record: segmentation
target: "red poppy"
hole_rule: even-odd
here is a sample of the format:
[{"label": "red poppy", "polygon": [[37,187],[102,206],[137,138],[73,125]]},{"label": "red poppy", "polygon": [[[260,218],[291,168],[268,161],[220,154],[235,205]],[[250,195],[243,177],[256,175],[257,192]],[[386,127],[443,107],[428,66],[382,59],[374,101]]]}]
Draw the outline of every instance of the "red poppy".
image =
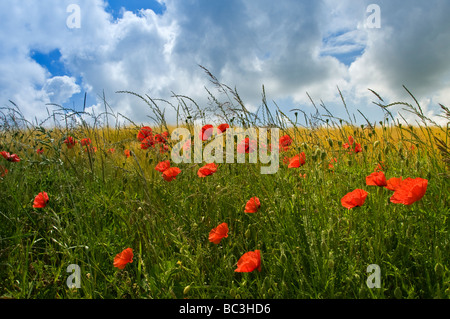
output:
[{"label": "red poppy", "polygon": [[120,269],[124,269],[127,264],[133,262],[133,252],[132,248],[126,248],[126,249],[116,255],[114,259],[113,265],[118,268]]},{"label": "red poppy", "polygon": [[115,148],[111,148],[108,150],[111,154],[115,153]]},{"label": "red poppy", "polygon": [[256,146],[257,142],[255,140],[251,140],[247,137],[237,145],[237,152],[242,154],[243,153],[252,153],[256,150]]},{"label": "red poppy", "polygon": [[124,152],[125,155],[128,159],[131,155],[131,151],[129,149],[125,149]]},{"label": "red poppy", "polygon": [[372,186],[376,186],[383,187],[387,185],[386,178],[384,172],[380,171],[382,172],[374,172],[370,174],[370,175],[366,177],[366,185]]},{"label": "red poppy", "polygon": [[419,200],[423,197],[425,193],[427,188],[428,180],[421,178],[407,178],[402,181],[400,185],[396,188],[394,193],[389,200],[393,203],[400,203],[406,205],[410,205]]},{"label": "red poppy", "polygon": [[35,197],[33,205],[34,208],[44,208],[48,204],[49,200],[48,194],[45,192],[41,192]]},{"label": "red poppy", "polygon": [[67,146],[70,150],[71,149],[75,146],[77,142],[72,136],[68,136],[64,141],[64,142]]},{"label": "red poppy", "polygon": [[153,136],[147,136],[147,137],[143,139],[141,143],[140,148],[145,150],[146,149],[151,148],[149,147],[154,147],[155,143]]},{"label": "red poppy", "polygon": [[328,168],[332,170],[333,168],[334,170],[334,164],[332,163],[337,163],[337,159],[336,158],[332,158],[329,163],[328,166]]},{"label": "red poppy", "polygon": [[362,152],[362,149],[361,144],[357,143],[355,143],[354,138],[351,136],[349,136],[348,139],[349,142],[348,143],[344,143],[343,146],[346,149],[350,148],[356,153]]},{"label": "red poppy", "polygon": [[220,124],[217,128],[217,131],[220,135],[220,133],[224,133],[229,127],[229,124],[225,123],[224,124]]},{"label": "red poppy", "polygon": [[209,163],[200,168],[199,169],[197,173],[198,176],[201,177],[205,177],[214,174],[217,170],[217,165],[214,163]]},{"label": "red poppy", "polygon": [[385,171],[387,169],[387,165],[382,162],[378,163],[374,170],[374,172]]},{"label": "red poppy", "polygon": [[169,151],[169,146],[167,144],[163,144],[161,145],[159,150],[161,154],[165,153]]},{"label": "red poppy", "polygon": [[259,209],[261,205],[258,197],[252,197],[246,204],[244,213],[256,213]]},{"label": "red poppy", "polygon": [[2,177],[6,176],[6,175],[8,172],[8,170],[4,167],[0,165],[0,177]]},{"label": "red poppy", "polygon": [[20,160],[21,159],[17,156],[19,155],[13,154],[8,153],[10,152],[3,151],[1,152],[0,153],[7,161],[12,162],[19,162]]},{"label": "red poppy", "polygon": [[390,190],[395,191],[401,183],[402,181],[402,177],[396,178],[397,177],[393,177],[387,180],[387,185],[384,187]]},{"label": "red poppy", "polygon": [[38,154],[43,154],[44,153],[44,149],[42,147],[36,150],[37,155]]},{"label": "red poppy", "polygon": [[349,209],[359,206],[363,205],[368,194],[367,192],[361,189],[355,189],[355,190],[345,195],[341,200],[341,204],[345,207]]},{"label": "red poppy", "polygon": [[170,167],[162,173],[163,178],[167,181],[171,181],[176,178],[176,176],[182,171],[177,167]]},{"label": "red poppy", "polygon": [[156,170],[162,173],[169,168],[170,168],[170,160],[165,160],[167,161],[163,161],[157,164],[157,166],[155,167],[155,171]]},{"label": "red poppy", "polygon": [[292,144],[292,140],[289,135],[285,135],[281,137],[280,136],[279,143],[280,149],[284,149],[282,150],[286,151],[288,150],[290,145]]},{"label": "red poppy", "polygon": [[200,137],[203,140],[201,141],[205,141],[209,139],[213,133],[213,125],[209,124],[205,125],[204,125],[201,130]]},{"label": "red poppy", "polygon": [[303,152],[293,157],[289,160],[289,163],[288,168],[296,168],[304,165],[306,162],[305,157],[306,159],[305,153]]},{"label": "red poppy", "polygon": [[152,137],[153,135],[152,129],[148,126],[145,126],[141,128],[138,133],[137,136],[138,141],[142,141],[146,138],[148,137]]},{"label": "red poppy", "polygon": [[256,251],[252,251],[248,252],[241,256],[237,263],[237,269],[235,269],[235,272],[251,272],[255,270],[261,271],[261,259],[260,250],[254,250]]},{"label": "red poppy", "polygon": [[209,241],[215,244],[219,244],[222,239],[228,237],[228,233],[229,229],[227,223],[221,223],[221,224],[211,230],[208,237]]},{"label": "red poppy", "polygon": [[80,142],[82,146],[87,146],[91,144],[91,139],[89,138],[82,138]]}]

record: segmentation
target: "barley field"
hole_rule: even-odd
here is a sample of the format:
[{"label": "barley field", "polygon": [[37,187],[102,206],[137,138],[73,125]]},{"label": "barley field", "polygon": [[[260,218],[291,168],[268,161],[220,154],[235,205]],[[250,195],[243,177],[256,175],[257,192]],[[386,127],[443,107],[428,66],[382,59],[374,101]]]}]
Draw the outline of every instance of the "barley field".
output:
[{"label": "barley field", "polygon": [[[43,123],[33,123],[23,118],[17,105],[2,109],[0,139],[0,292],[1,298],[164,299],[335,299],[403,299],[450,298],[449,175],[449,110],[441,104],[442,116],[447,119],[447,126],[439,126],[422,113],[419,104],[406,102],[395,103],[418,116],[417,123],[404,123],[393,116],[388,105],[375,96],[386,117],[381,121],[356,125],[349,119],[335,118],[328,111],[323,115],[309,115],[298,109],[293,120],[278,109],[270,111],[265,100],[256,114],[249,112],[235,90],[220,86],[227,99],[222,103],[210,93],[212,103],[206,111],[186,96],[176,96],[176,103],[152,99],[132,92],[117,92],[133,95],[138,103],[148,103],[150,123],[137,123],[111,111],[105,100],[105,114],[94,115],[60,109],[65,121],[56,121],[54,113]],[[248,158],[263,145],[253,145],[251,140],[235,140],[236,157],[241,144],[246,163],[174,163],[170,152],[177,142],[170,137],[174,129],[183,127],[195,138],[194,127],[210,125],[216,130],[220,123],[223,136],[232,127],[279,129],[279,141],[266,147],[279,152],[278,169],[274,174],[261,174],[261,163],[251,163]],[[166,123],[165,107],[176,109],[176,123]],[[188,155],[193,150],[183,143],[183,154]],[[201,145],[205,148],[211,141],[207,135]],[[301,117],[307,125],[297,124]]]}]

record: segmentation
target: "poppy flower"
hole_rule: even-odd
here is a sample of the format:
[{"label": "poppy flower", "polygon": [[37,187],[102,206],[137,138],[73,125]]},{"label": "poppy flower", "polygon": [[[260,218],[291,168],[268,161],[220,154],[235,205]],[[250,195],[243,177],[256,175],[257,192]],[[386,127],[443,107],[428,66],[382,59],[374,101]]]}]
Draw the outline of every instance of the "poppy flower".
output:
[{"label": "poppy flower", "polygon": [[170,167],[162,173],[162,175],[165,180],[170,182],[171,181],[176,178],[176,176],[182,171],[177,167]]},{"label": "poppy flower", "polygon": [[401,183],[402,181],[402,177],[396,178],[398,177],[393,177],[387,180],[387,185],[384,187],[390,190],[395,191]]},{"label": "poppy flower", "polygon": [[393,195],[391,196],[390,201],[393,203],[400,203],[406,205],[410,205],[419,200],[423,197],[425,193],[427,188],[428,180],[421,178],[407,178],[402,181],[400,185],[396,188]]},{"label": "poppy flower", "polygon": [[145,126],[141,128],[138,133],[137,136],[138,141],[142,141],[146,138],[148,137],[152,137],[153,135],[152,129],[148,126]]},{"label": "poppy flower", "polygon": [[374,170],[374,172],[385,171],[387,169],[387,165],[385,163],[381,162],[379,163],[378,163]]},{"label": "poppy flower", "polygon": [[372,186],[376,186],[383,187],[387,185],[386,178],[384,172],[380,171],[381,172],[374,172],[370,174],[370,175],[366,177],[366,185]]},{"label": "poppy flower", "polygon": [[350,209],[358,206],[362,206],[363,205],[368,194],[367,192],[361,189],[355,189],[355,190],[351,192],[346,194],[341,200],[341,204],[346,208]]},{"label": "poppy flower", "polygon": [[161,154],[165,153],[169,151],[169,146],[167,144],[163,144],[161,145],[159,150]]},{"label": "poppy flower", "polygon": [[161,162],[156,165],[155,170],[156,170],[162,173],[169,168],[170,168],[170,160],[166,160]]},{"label": "poppy flower", "polygon": [[48,194],[45,192],[41,192],[35,197],[33,205],[34,208],[44,208],[48,204],[49,200]]},{"label": "poppy flower", "polygon": [[108,150],[111,154],[115,153],[115,148],[111,148]]},{"label": "poppy flower", "polygon": [[219,244],[222,239],[228,237],[228,233],[229,229],[227,223],[221,223],[221,224],[211,230],[208,237],[209,241],[215,244]]},{"label": "poppy flower", "polygon": [[224,132],[229,128],[229,124],[225,123],[224,124],[220,124],[217,128],[217,131],[219,134]]},{"label": "poppy flower", "polygon": [[82,138],[80,142],[82,146],[87,146],[91,144],[91,139],[89,138]]},{"label": "poppy flower", "polygon": [[76,144],[77,142],[72,136],[68,136],[64,141],[64,142],[67,146],[68,149],[72,149]]},{"label": "poppy flower", "polygon": [[2,177],[6,176],[6,175],[8,172],[9,171],[5,168],[6,167],[0,166],[0,177]]},{"label": "poppy flower", "polygon": [[306,163],[305,159],[306,157],[304,152],[303,152],[299,154],[291,158],[290,157],[288,168],[296,168],[302,166]]},{"label": "poppy flower", "polygon": [[124,152],[125,155],[128,159],[131,155],[131,151],[129,149],[125,149]]},{"label": "poppy flower", "polygon": [[337,163],[337,159],[336,158],[332,158],[329,163],[328,166],[328,168],[332,170],[333,168],[334,170],[334,163]]},{"label": "poppy flower", "polygon": [[203,140],[201,141],[205,141],[209,139],[213,133],[213,125],[209,124],[203,126],[200,133],[200,138]]},{"label": "poppy flower", "polygon": [[281,136],[279,140],[279,144],[280,148],[286,151],[288,150],[290,145],[292,144],[292,140],[289,135],[283,135],[285,136]]},{"label": "poppy flower", "polygon": [[217,165],[214,163],[209,163],[200,168],[199,169],[197,173],[198,176],[201,177],[205,177],[214,174],[217,170]]},{"label": "poppy flower", "polygon": [[256,213],[259,209],[261,205],[258,197],[252,197],[246,204],[244,213]]},{"label": "poppy flower", "polygon": [[118,268],[120,269],[124,269],[127,264],[133,262],[133,252],[132,248],[127,248],[122,251],[122,252],[117,254],[114,259],[113,265]]},{"label": "poppy flower", "polygon": [[44,149],[42,147],[36,150],[37,155],[38,154],[43,154],[44,153]]},{"label": "poppy flower", "polygon": [[237,152],[241,154],[244,153],[253,153],[256,149],[256,142],[255,140],[251,140],[247,137],[237,145]]},{"label": "poppy flower", "polygon": [[12,162],[19,162],[20,160],[21,159],[17,156],[19,155],[13,154],[8,153],[10,152],[3,151],[1,152],[0,153],[7,161]]},{"label": "poppy flower", "polygon": [[354,138],[351,136],[349,136],[348,139],[349,142],[348,143],[344,143],[343,146],[346,149],[350,148],[356,153],[362,152],[362,149],[361,144],[357,143],[355,143]]},{"label": "poppy flower", "polygon": [[151,147],[154,147],[155,143],[153,136],[147,136],[147,137],[143,139],[141,143],[140,148],[145,150]]},{"label": "poppy flower", "polygon": [[250,251],[241,256],[237,263],[237,269],[235,269],[235,272],[251,272],[255,270],[261,271],[261,259],[260,250],[256,250],[254,251]]}]

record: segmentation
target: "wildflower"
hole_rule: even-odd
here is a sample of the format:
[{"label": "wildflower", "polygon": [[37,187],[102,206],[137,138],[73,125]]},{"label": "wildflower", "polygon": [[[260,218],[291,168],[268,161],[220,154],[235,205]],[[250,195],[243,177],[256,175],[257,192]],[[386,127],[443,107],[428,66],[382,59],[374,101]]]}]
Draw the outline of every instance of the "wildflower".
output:
[{"label": "wildflower", "polygon": [[221,223],[221,224],[211,230],[208,237],[209,241],[215,244],[219,244],[222,239],[228,237],[228,233],[229,229],[227,223]]},{"label": "wildflower", "polygon": [[396,178],[397,177],[393,177],[387,180],[387,185],[384,187],[390,190],[395,191],[401,183],[402,181],[402,177]]},{"label": "wildflower", "polygon": [[140,148],[145,150],[146,149],[151,148],[149,147],[154,147],[155,143],[153,136],[148,136],[144,138],[141,143]]},{"label": "wildflower", "polygon": [[225,123],[224,124],[220,124],[217,128],[218,135],[219,134],[223,133],[229,128],[229,124]]},{"label": "wildflower", "polygon": [[237,263],[237,269],[235,269],[235,272],[251,272],[255,270],[261,271],[261,259],[260,250],[256,250],[254,251],[250,251],[241,256]]},{"label": "wildflower", "polygon": [[111,154],[115,153],[115,148],[111,148],[108,150]]},{"label": "wildflower", "polygon": [[368,194],[367,192],[361,189],[355,189],[355,190],[345,195],[341,200],[341,204],[346,208],[350,209],[358,206],[362,206],[363,205]]},{"label": "wildflower", "polygon": [[64,141],[64,142],[67,146],[68,149],[72,149],[76,144],[77,142],[72,136],[68,136]]},{"label": "wildflower", "polygon": [[349,148],[355,152],[356,153],[362,152],[362,149],[361,144],[357,143],[355,143],[354,138],[351,136],[349,136],[348,139],[349,142],[343,144],[344,149],[348,149]]},{"label": "wildflower", "polygon": [[391,196],[390,201],[393,203],[400,203],[406,205],[410,205],[419,200],[423,197],[425,193],[427,188],[428,180],[421,178],[407,178],[402,181],[400,185],[396,188],[393,195]]},{"label": "wildflower", "polygon": [[366,185],[372,186],[376,186],[383,187],[387,185],[386,178],[384,172],[380,171],[382,172],[374,172],[370,174],[370,175],[366,177]]},{"label": "wildflower", "polygon": [[197,173],[198,176],[201,177],[205,177],[214,174],[217,170],[217,165],[214,163],[209,163],[200,168],[199,169]]},{"label": "wildflower", "polygon": [[163,161],[157,164],[157,166],[155,167],[155,171],[156,170],[162,173],[169,168],[170,168],[170,160],[165,160],[167,161]]},{"label": "wildflower", "polygon": [[35,197],[33,205],[34,208],[44,208],[48,204],[49,200],[48,194],[45,192],[41,192]]},{"label": "wildflower", "polygon": [[205,141],[209,139],[213,133],[213,125],[209,124],[203,126],[200,133],[200,138],[203,140],[201,141]]},{"label": "wildflower", "polygon": [[0,177],[3,177],[7,175],[8,171],[6,168],[0,165]]},{"label": "wildflower", "polygon": [[37,155],[38,154],[43,154],[44,152],[43,148],[42,147],[36,150]]},{"label": "wildflower", "polygon": [[386,171],[385,170],[387,169],[387,165],[382,162],[381,162],[379,163],[378,163],[374,170],[374,172]]},{"label": "wildflower", "polygon": [[256,142],[255,140],[251,140],[247,137],[237,145],[237,152],[241,154],[244,153],[253,153],[256,149]]},{"label": "wildflower", "polygon": [[252,197],[246,204],[244,213],[256,213],[259,209],[261,205],[258,197]]},{"label": "wildflower", "polygon": [[287,151],[288,150],[290,145],[292,144],[292,140],[289,135],[285,135],[280,137],[279,142],[280,149]]},{"label": "wildflower", "polygon": [[133,262],[133,252],[132,248],[126,248],[126,249],[116,255],[114,259],[113,265],[118,268],[120,269],[124,269],[127,264]]},{"label": "wildflower", "polygon": [[89,146],[91,143],[91,139],[89,138],[82,138],[80,142],[82,146]]},{"label": "wildflower", "polygon": [[131,151],[129,149],[125,149],[124,152],[124,154],[128,159],[131,155]]},{"label": "wildflower", "polygon": [[329,163],[328,166],[328,167],[330,170],[334,169],[334,163],[337,163],[337,159],[336,158],[332,158]]},{"label": "wildflower", "polygon": [[138,141],[142,142],[145,138],[150,137],[154,136],[153,135],[152,129],[148,126],[145,126],[141,128],[138,133],[137,136]]},{"label": "wildflower", "polygon": [[170,168],[169,168],[162,173],[162,175],[165,180],[170,182],[171,181],[176,178],[176,176],[182,171],[177,167],[172,167]]},{"label": "wildflower", "polygon": [[305,153],[303,152],[293,157],[289,160],[289,163],[288,168],[296,168],[304,165],[306,162],[305,157],[306,159]]},{"label": "wildflower", "polygon": [[13,154],[8,153],[10,152],[3,151],[1,152],[0,153],[7,161],[12,162],[19,162],[20,160],[21,159],[17,156],[19,155]]}]

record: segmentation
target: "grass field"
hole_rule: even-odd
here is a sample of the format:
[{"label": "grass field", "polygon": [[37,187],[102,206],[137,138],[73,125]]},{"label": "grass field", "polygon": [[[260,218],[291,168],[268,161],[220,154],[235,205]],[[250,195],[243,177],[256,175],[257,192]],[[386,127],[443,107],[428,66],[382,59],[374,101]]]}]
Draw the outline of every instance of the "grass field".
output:
[{"label": "grass field", "polygon": [[[65,124],[40,125],[25,121],[15,107],[3,113],[0,151],[9,152],[0,159],[0,296],[7,298],[373,298],[450,298],[450,292],[449,129],[435,124],[421,113],[419,105],[403,103],[404,107],[417,115],[420,120],[410,125],[395,120],[385,105],[386,115],[384,121],[357,126],[350,121],[331,117],[305,117],[307,125],[301,127],[278,110],[275,115],[263,107],[255,117],[246,110],[236,91],[222,87],[234,107],[212,99],[217,108],[210,110],[216,117],[213,122],[186,97],[177,96],[177,124],[170,126],[166,124],[162,107],[148,97],[136,96],[149,105],[154,135],[182,126],[193,131],[194,123],[251,127],[278,127],[281,136],[290,135],[292,143],[280,151],[279,170],[274,174],[260,174],[260,164],[219,163],[216,171],[205,177],[198,177],[198,170],[207,163],[169,163],[182,171],[169,182],[155,168],[161,161],[171,160],[170,149],[174,144],[171,139],[142,150],[138,135],[143,125],[129,121],[127,125],[108,122],[99,114],[90,125],[77,113],[65,114]],[[367,177],[376,171],[382,172],[387,180],[400,177],[427,180],[421,196],[409,190],[414,202],[407,204],[391,202],[394,191],[382,186],[368,185]],[[345,208],[340,199],[357,188],[368,192],[364,203],[354,208]],[[237,272],[239,259],[245,254],[259,250],[261,259],[259,265],[250,259],[248,272]],[[71,273],[66,271],[69,265],[78,265],[80,270],[79,288],[69,288],[66,282]],[[210,231],[222,223],[228,224],[228,234],[217,243],[209,241]],[[132,249],[133,259],[121,269],[114,266],[115,256],[128,248]],[[257,196],[261,203],[254,213],[245,213],[247,202]],[[289,167],[289,159],[303,152],[306,163]],[[379,265],[380,275],[378,283],[367,269],[372,264]],[[36,204],[35,199],[40,192],[46,192],[49,199]],[[68,136],[78,141],[71,149]],[[449,110],[442,106],[444,117],[449,118]],[[369,289],[368,281],[380,285]],[[21,161],[13,161],[15,153]]]}]

